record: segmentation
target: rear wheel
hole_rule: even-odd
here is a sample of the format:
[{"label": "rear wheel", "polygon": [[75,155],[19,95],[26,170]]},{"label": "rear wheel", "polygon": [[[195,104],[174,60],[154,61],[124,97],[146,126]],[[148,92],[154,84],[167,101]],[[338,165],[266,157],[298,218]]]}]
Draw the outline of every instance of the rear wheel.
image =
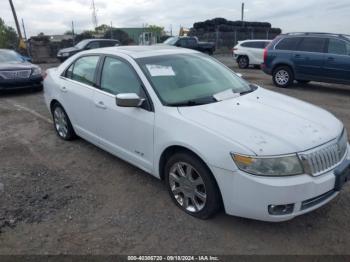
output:
[{"label": "rear wheel", "polygon": [[168,189],[170,195],[175,204],[181,209],[192,216],[202,219],[206,219],[214,215],[219,209],[221,202],[220,194],[215,181],[210,171],[203,163],[203,162],[193,155],[186,153],[177,153],[169,158],[165,166],[165,179]]},{"label": "rear wheel", "polygon": [[276,86],[281,88],[285,88],[293,84],[294,78],[292,70],[287,66],[282,66],[277,68],[276,68],[273,73],[273,81]]},{"label": "rear wheel", "polygon": [[239,57],[238,57],[237,61],[239,68],[244,69],[248,68],[249,64],[249,58],[246,56],[241,56]]},{"label": "rear wheel", "polygon": [[72,126],[69,118],[62,106],[59,103],[55,103],[52,108],[52,112],[54,124],[55,129],[58,136],[64,140],[71,140],[77,137]]}]

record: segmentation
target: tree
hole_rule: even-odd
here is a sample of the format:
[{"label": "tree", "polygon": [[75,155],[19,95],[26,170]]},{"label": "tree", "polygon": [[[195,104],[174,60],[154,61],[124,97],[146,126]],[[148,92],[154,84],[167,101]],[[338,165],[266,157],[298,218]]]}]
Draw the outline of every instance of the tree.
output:
[{"label": "tree", "polygon": [[0,48],[16,49],[18,47],[19,39],[17,34],[15,30],[11,27],[6,25],[2,19],[0,17]]},{"label": "tree", "polygon": [[150,25],[147,27],[147,31],[152,32],[155,36],[159,37],[163,35],[164,35],[164,27],[162,27],[155,25]]}]

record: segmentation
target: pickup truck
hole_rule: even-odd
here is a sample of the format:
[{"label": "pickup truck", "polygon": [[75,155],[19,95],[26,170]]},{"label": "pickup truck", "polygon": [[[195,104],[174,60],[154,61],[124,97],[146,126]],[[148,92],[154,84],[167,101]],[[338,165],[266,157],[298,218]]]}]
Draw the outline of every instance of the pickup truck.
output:
[{"label": "pickup truck", "polygon": [[215,44],[211,42],[200,42],[197,37],[171,37],[166,40],[163,44],[169,45],[186,48],[195,50],[211,55],[214,53],[215,49]]}]

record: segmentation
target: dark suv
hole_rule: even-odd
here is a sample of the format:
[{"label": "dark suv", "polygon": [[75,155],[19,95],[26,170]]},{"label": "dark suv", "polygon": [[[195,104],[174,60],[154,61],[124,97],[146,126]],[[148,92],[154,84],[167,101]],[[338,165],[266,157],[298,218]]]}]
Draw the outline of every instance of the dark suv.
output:
[{"label": "dark suv", "polygon": [[275,38],[273,42],[264,50],[264,63],[262,66],[263,71],[272,76],[274,84],[279,87],[289,87],[295,80],[301,83],[305,83],[312,81],[350,84],[350,36],[346,35],[326,33],[291,33],[281,35]]},{"label": "dark suv", "polygon": [[120,44],[121,43],[117,40],[109,39],[86,39],[81,41],[74,46],[69,48],[65,48],[58,51],[57,56],[58,59],[62,62],[64,61],[71,56],[72,56],[77,53],[82,51],[87,50],[106,47],[119,46]]}]

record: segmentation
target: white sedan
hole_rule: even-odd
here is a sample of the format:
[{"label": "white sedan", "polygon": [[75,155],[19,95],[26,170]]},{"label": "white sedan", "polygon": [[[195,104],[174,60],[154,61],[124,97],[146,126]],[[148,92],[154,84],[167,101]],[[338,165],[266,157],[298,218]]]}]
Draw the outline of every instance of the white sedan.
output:
[{"label": "white sedan", "polygon": [[123,159],[164,181],[175,204],[190,215],[204,219],[214,215],[222,206],[227,214],[266,221],[284,221],[313,210],[327,203],[337,195],[349,176],[350,151],[346,131],[342,123],[327,111],[307,103],[276,93],[246,82],[225,66],[209,56],[191,50],[164,46],[128,46],[85,51],[70,58],[57,68],[48,70],[44,83],[45,99],[52,116],[57,133],[63,140],[70,140],[78,136]]}]

